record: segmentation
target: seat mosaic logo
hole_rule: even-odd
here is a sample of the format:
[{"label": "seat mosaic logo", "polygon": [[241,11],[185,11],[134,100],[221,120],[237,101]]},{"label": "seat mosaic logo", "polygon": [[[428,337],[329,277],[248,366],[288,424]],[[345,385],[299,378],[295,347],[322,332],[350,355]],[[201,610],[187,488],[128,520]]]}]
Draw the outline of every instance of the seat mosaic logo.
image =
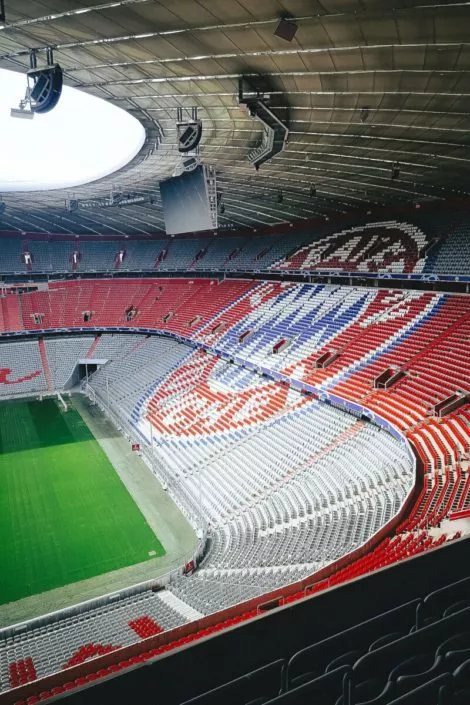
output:
[{"label": "seat mosaic logo", "polygon": [[415,224],[393,221],[378,223],[371,223],[352,228],[330,235],[299,250],[288,259],[279,265],[279,269],[314,270],[323,269],[345,271],[382,272],[421,272],[424,265],[425,235]]},{"label": "seat mosaic logo", "polygon": [[22,377],[15,379],[8,379],[12,372],[11,368],[0,368],[0,384],[10,385],[11,384],[19,384],[26,381],[29,381],[41,375],[42,371],[38,370]]}]

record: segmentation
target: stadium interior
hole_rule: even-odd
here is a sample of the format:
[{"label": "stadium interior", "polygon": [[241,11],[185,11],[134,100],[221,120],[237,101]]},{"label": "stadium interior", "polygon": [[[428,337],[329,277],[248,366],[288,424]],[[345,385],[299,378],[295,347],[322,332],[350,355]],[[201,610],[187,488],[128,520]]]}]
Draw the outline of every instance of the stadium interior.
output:
[{"label": "stadium interior", "polygon": [[[189,0],[0,0],[0,95],[9,71],[23,78],[17,104],[0,107],[0,705],[64,702],[68,705],[155,703],[178,705],[467,705],[470,701],[470,88],[469,2],[404,0]],[[80,145],[93,128],[93,101],[77,108],[62,136],[48,120],[82,96],[113,107],[103,126],[119,152],[127,137],[111,116],[120,112],[136,124],[138,147],[127,149],[127,163],[110,171],[96,155],[95,178],[73,173],[58,183],[61,157],[80,160]],[[29,140],[32,161],[40,155],[39,170],[15,176],[15,140]]]}]

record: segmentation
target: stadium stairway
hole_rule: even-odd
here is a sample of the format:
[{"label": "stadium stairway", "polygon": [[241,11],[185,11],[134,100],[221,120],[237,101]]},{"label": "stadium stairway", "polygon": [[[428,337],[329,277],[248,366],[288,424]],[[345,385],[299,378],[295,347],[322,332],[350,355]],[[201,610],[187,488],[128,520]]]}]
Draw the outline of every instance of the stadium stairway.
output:
[{"label": "stadium stairway", "polygon": [[53,377],[50,368],[47,355],[46,347],[43,339],[41,337],[38,342],[39,349],[42,363],[43,370],[46,381],[47,386],[47,390],[50,392],[54,391],[54,386],[55,388]]}]

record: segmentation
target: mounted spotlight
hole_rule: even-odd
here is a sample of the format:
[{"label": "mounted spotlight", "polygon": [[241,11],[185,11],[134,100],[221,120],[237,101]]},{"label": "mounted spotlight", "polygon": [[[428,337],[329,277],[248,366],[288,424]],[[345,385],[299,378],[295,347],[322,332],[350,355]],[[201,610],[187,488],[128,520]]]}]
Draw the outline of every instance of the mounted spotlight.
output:
[{"label": "mounted spotlight", "polygon": [[398,161],[393,164],[391,174],[391,179],[394,180],[398,179],[400,175],[400,165]]},{"label": "mounted spotlight", "polygon": [[18,108],[10,108],[10,116],[15,118],[28,119],[33,119],[34,115],[33,111],[27,107],[28,103],[24,100],[21,100]]},{"label": "mounted spotlight", "polygon": [[59,65],[53,63],[53,53],[51,48],[46,49],[47,63],[46,67],[37,69],[37,59],[36,50],[31,50],[30,55],[30,69],[27,73],[27,86],[24,99],[20,100],[18,108],[12,108],[10,112],[11,117],[27,119],[32,119],[35,113],[46,113],[52,110],[58,103],[62,92],[63,80],[62,70]]}]

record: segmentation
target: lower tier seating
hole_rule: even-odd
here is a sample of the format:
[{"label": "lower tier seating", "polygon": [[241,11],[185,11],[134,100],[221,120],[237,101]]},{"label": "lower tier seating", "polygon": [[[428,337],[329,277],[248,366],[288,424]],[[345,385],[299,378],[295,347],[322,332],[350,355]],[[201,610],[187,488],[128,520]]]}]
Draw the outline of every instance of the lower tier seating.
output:
[{"label": "lower tier seating", "polygon": [[[410,462],[405,453],[391,436],[334,408],[309,400],[292,390],[270,415],[257,412],[256,402],[268,398],[266,387],[282,388],[280,384],[263,382],[252,372],[235,368],[203,352],[189,353],[182,364],[154,385],[154,392],[145,394],[127,420],[142,433],[165,472],[165,482],[170,486],[178,482],[197,503],[210,524],[209,535],[210,549],[203,563],[208,581],[213,582],[220,577],[227,584],[234,583],[238,602],[246,586],[246,595],[289,582],[295,577],[308,574],[362,544],[398,511],[411,487]],[[99,397],[120,415],[134,397],[127,393],[127,368],[132,365],[135,381],[156,367],[148,367],[158,341],[154,340],[154,347],[141,347],[99,370],[91,379],[91,385]],[[167,364],[171,364],[171,345],[176,351],[181,345],[164,340],[166,344]],[[226,591],[215,608],[230,604],[230,589]],[[383,461],[377,471],[377,445]],[[239,404],[234,416],[230,416],[234,402]],[[105,377],[109,383],[105,397]],[[289,576],[289,566],[297,566]]]},{"label": "lower tier seating", "polygon": [[[4,690],[78,663],[126,644],[131,644],[156,632],[156,624],[159,631],[171,629],[198,617],[197,613],[173,598],[167,599],[166,591],[156,592],[147,590],[134,595],[114,600],[108,604],[70,614],[36,627],[33,621],[27,629],[0,630],[0,688]],[[28,662],[35,668],[18,669],[15,677],[13,663]]]},{"label": "lower tier seating", "polygon": [[[295,653],[289,652],[280,658],[182,703],[182,705],[216,705],[221,702],[233,705],[244,703],[291,705],[303,705],[307,702],[319,702],[326,705],[345,703],[352,705],[422,705],[439,704],[466,705],[470,696],[469,622],[470,618],[469,594],[470,578],[465,578],[381,613],[344,630],[316,640]],[[256,614],[248,613],[188,637],[184,637],[165,647],[159,647],[71,681],[28,699],[28,705],[32,705],[55,694],[61,694],[139,663],[144,663],[164,652],[215,632],[224,627],[233,626]],[[23,673],[32,666],[21,661]],[[25,700],[16,704],[25,705]]]},{"label": "lower tier seating", "polygon": [[0,396],[10,396],[31,393],[38,393],[46,389],[46,383],[38,343],[30,341],[21,344],[21,356],[18,355],[18,345],[13,343],[2,343],[0,347]]},{"label": "lower tier seating", "polygon": [[[105,351],[116,356],[92,375],[90,383],[98,399],[109,405],[125,426],[135,423],[135,417],[146,427],[152,425],[153,454],[166,469],[169,487],[175,478],[199,506],[210,523],[207,554],[199,570],[192,575],[173,579],[164,593],[157,593],[159,604],[165,594],[178,615],[172,624],[157,612],[139,607],[139,595],[120,611],[121,600],[113,604],[113,613],[87,610],[76,628],[73,616],[36,629],[33,624],[18,635],[7,635],[1,657],[8,671],[10,664],[31,658],[37,677],[77,661],[135,642],[137,638],[176,626],[305,577],[365,542],[399,510],[414,482],[411,462],[405,448],[391,436],[368,423],[273,382],[262,382],[254,372],[241,370],[235,376],[229,363],[220,360],[198,369],[197,379],[184,387],[191,392],[183,396],[173,368],[185,379],[188,369],[201,358],[212,358],[204,352],[193,352],[179,342],[157,337],[133,336],[129,342],[116,335],[109,342],[104,334],[100,340],[79,337],[76,349],[79,356],[92,349],[98,357]],[[256,407],[246,398],[248,417],[239,410],[239,419],[251,421],[237,433],[235,424],[221,431],[185,435],[185,409],[197,408],[202,385],[209,390],[214,382],[221,403],[225,394],[233,401],[242,388],[262,400],[265,385],[284,389],[284,401],[269,415],[252,414]],[[180,422],[159,432],[158,415],[180,415]],[[73,339],[60,341],[64,361],[71,354]],[[167,403],[152,403],[164,388],[168,391]],[[141,405],[138,395],[149,384],[152,390]],[[62,368],[52,364],[51,371],[63,380]],[[217,412],[221,418],[226,414],[226,403]],[[178,398],[181,404],[178,410],[172,409]],[[381,460],[377,467],[377,446]]]},{"label": "lower tier seating", "polygon": [[[227,605],[268,591],[331,566],[332,575],[316,582],[314,592],[439,545],[459,535],[449,519],[453,512],[470,508],[469,474],[470,414],[468,401],[441,420],[434,416],[434,404],[454,392],[469,392],[462,343],[468,335],[466,297],[443,294],[345,289],[269,282],[256,284],[229,303],[211,309],[211,318],[184,335],[190,340],[211,346],[211,352],[193,351],[181,343],[144,336],[87,335],[84,356],[110,360],[90,380],[97,397],[152,448],[160,478],[172,478],[204,508],[209,521],[207,556],[193,576],[176,578],[167,592],[194,614],[207,614]],[[361,545],[401,507],[409,485],[409,462],[400,444],[370,424],[327,407],[283,384],[244,367],[254,362],[266,370],[361,403],[402,430],[419,456],[420,480],[415,505],[393,534],[382,540],[373,551],[337,571],[333,563],[340,554]],[[113,284],[101,281],[93,296],[102,303],[97,321],[122,320],[122,300],[113,300]],[[389,366],[404,370],[405,376],[389,389],[374,389],[374,378]],[[142,633],[166,627],[148,613],[130,619]],[[24,651],[15,659],[16,671],[33,678],[37,666]],[[314,362],[330,348],[339,354],[329,366],[320,369]],[[39,372],[44,366],[38,343],[28,343],[36,356]],[[272,348],[280,335],[290,343],[277,355]],[[51,357],[50,372],[62,380],[65,375]],[[109,643],[87,641],[93,648],[113,646]],[[236,365],[219,358],[220,352],[235,360]],[[10,376],[17,380],[13,354]],[[0,379],[0,389],[9,395],[8,385]],[[303,590],[285,599],[302,599]],[[65,664],[74,654],[59,654]],[[43,379],[37,391],[47,389],[47,380]],[[73,281],[66,300],[73,301]],[[57,320],[53,303],[49,320]],[[0,351],[14,345],[2,342]],[[323,416],[326,408],[335,418]],[[78,320],[72,311],[70,321]]]}]

